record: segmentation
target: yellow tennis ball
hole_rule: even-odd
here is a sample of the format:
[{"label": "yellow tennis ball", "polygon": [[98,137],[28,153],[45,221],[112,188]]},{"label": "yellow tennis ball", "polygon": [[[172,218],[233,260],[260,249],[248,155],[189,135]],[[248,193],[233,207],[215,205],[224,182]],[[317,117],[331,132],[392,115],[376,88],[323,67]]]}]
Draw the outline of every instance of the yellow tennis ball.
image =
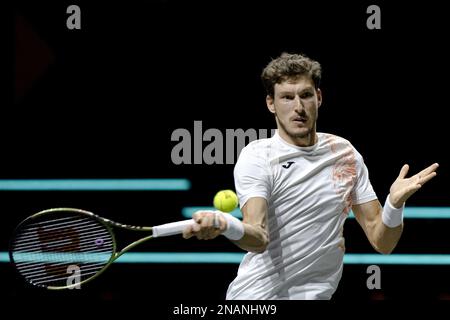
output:
[{"label": "yellow tennis ball", "polygon": [[235,192],[231,190],[220,190],[215,196],[213,202],[215,208],[221,211],[226,212],[230,212],[234,210],[238,205],[238,198]]}]

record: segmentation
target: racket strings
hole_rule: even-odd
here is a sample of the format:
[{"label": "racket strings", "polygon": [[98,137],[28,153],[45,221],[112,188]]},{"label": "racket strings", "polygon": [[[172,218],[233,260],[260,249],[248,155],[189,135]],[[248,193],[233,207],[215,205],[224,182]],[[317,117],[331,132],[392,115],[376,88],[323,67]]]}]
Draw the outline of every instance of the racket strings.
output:
[{"label": "racket strings", "polygon": [[71,224],[65,223],[57,226],[47,227],[43,228],[42,224],[38,227],[31,227],[26,229],[20,236],[23,241],[21,242],[26,242],[26,240],[36,240],[36,232],[38,235],[40,240],[45,242],[46,239],[57,239],[59,234],[62,237],[68,237],[72,234],[79,234],[78,230],[74,230],[74,226],[78,228],[85,226],[89,227],[84,229],[87,235],[89,230],[90,229],[94,231],[106,229],[101,225],[89,225],[90,221],[87,221],[71,221]]},{"label": "racket strings", "polygon": [[[42,266],[40,268],[32,272],[22,272],[23,275],[27,277],[33,277],[33,284],[38,284],[40,285],[44,283],[60,281],[61,280],[66,280],[63,282],[64,286],[67,284],[68,275],[67,271],[67,267],[62,267],[59,269],[54,269],[49,273],[48,269],[42,270]],[[90,275],[95,274],[99,271],[98,265],[94,265],[89,266],[84,264],[82,271],[82,276],[85,277]],[[103,266],[103,264],[100,265]]]},{"label": "racket strings", "polygon": [[98,221],[88,216],[72,213],[60,213],[61,217],[54,218],[54,214],[42,217],[41,220],[21,226],[12,245],[12,256],[17,268],[27,281],[35,285],[47,287],[65,287],[73,284],[73,278],[81,282],[100,272],[109,261],[114,251],[114,240],[108,228]]},{"label": "racket strings", "polygon": [[[31,238],[30,241],[25,241],[21,243],[16,246],[16,250],[47,251],[51,252],[53,248],[60,248],[60,251],[73,251],[73,249],[79,248],[79,242],[73,242],[69,239],[58,240],[54,240],[50,237],[44,239],[40,239],[41,242],[45,243],[45,246],[41,243],[36,243],[36,241]],[[82,235],[79,240],[88,242],[92,240],[92,251],[100,246],[94,242],[98,239],[100,229]],[[76,233],[69,232],[64,236],[69,238],[77,236]],[[102,235],[107,236],[107,232]],[[84,248],[88,248],[87,246]]]},{"label": "racket strings", "polygon": [[[42,271],[42,266],[25,267],[21,265],[18,265],[17,268],[21,271],[23,275],[33,275]],[[53,264],[50,266],[46,267],[46,272],[49,273],[59,273],[62,271],[66,272],[67,271],[67,267],[63,264]],[[86,264],[83,269],[84,272],[89,265],[89,264]],[[94,264],[90,264],[93,266],[100,264],[101,263],[92,263]]]}]

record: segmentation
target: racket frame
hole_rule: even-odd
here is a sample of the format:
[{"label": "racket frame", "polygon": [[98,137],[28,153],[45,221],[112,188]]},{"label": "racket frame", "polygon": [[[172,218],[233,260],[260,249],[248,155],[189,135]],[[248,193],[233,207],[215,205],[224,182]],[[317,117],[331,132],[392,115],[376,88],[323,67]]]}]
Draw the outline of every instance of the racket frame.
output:
[{"label": "racket frame", "polygon": [[[134,231],[152,232],[152,227],[142,226],[137,226],[122,224],[99,216],[91,212],[82,209],[61,207],[62,208],[54,208],[43,210],[32,215],[23,220],[15,229],[11,238],[9,245],[9,252],[10,262],[15,265],[15,261],[13,257],[13,248],[17,233],[23,225],[37,218],[57,212],[72,212],[83,216],[83,215],[95,220],[104,226],[110,235],[112,240],[112,252],[110,258],[100,270],[92,276],[79,282],[78,283],[66,286],[41,286],[32,283],[27,280],[26,282],[34,286],[43,287],[49,290],[62,290],[74,288],[93,280],[99,276],[117,259],[123,254],[138,245],[151,239],[154,235],[150,235],[135,241],[131,243],[119,251],[117,253],[117,247],[116,238],[113,227]],[[20,273],[17,267],[15,269]],[[22,275],[23,278],[26,278]]]}]

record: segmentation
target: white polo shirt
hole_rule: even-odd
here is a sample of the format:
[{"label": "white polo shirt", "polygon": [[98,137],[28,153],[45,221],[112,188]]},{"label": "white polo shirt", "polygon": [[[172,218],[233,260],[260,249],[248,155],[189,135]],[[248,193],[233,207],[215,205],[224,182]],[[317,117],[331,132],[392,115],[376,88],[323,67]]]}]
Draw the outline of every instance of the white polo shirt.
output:
[{"label": "white polo shirt", "polygon": [[369,180],[368,172],[361,156],[349,141],[334,135],[318,132],[318,141],[314,146],[300,147],[287,143],[277,133],[271,138],[253,141],[242,150],[234,170],[235,185],[241,209],[250,198],[261,197],[267,200],[268,210],[269,245],[264,253],[247,253],[240,265],[237,276],[228,288],[226,299],[330,299],[336,289],[342,274],[344,250],[343,226],[352,205],[365,203],[377,198]]}]

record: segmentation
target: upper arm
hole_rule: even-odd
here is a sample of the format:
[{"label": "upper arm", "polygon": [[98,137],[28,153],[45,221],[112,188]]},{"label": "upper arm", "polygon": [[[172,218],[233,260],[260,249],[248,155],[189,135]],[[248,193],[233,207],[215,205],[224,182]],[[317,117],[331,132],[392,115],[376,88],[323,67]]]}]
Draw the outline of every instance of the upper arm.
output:
[{"label": "upper arm", "polygon": [[352,192],[352,200],[353,204],[352,209],[356,219],[364,231],[369,240],[373,244],[373,231],[376,225],[381,219],[382,208],[370,182],[368,170],[360,153],[354,148],[357,163],[356,168],[357,179]]},{"label": "upper arm", "polygon": [[251,144],[243,149],[235,166],[234,170],[235,186],[238,197],[241,210],[243,214],[243,219],[245,234],[238,245],[245,250],[253,252],[261,252],[265,250],[269,241],[268,222],[268,199],[270,198],[272,187],[272,182],[270,165],[264,151],[259,144]]},{"label": "upper arm", "polygon": [[352,191],[352,203],[360,205],[358,204],[364,205],[369,203],[373,200],[377,199],[376,194],[372,186],[370,181],[368,169],[364,162],[364,160],[359,152],[355,149],[353,149],[355,154],[356,166],[356,179],[355,184]]},{"label": "upper arm", "polygon": [[[241,209],[246,206],[248,201],[254,198],[263,198],[260,200],[255,200],[259,203],[258,207],[259,209],[264,204],[259,202],[263,200],[267,201],[271,194],[272,185],[271,180],[271,170],[267,158],[263,157],[262,153],[257,147],[257,145],[249,145],[243,149],[235,166],[234,171],[235,188],[238,196]],[[248,206],[254,210],[253,205]],[[267,202],[265,203],[267,208]]]},{"label": "upper arm", "polygon": [[243,216],[243,222],[247,224],[251,225],[255,227],[260,227],[267,231],[268,219],[268,210],[267,199],[260,197],[253,197],[249,199],[241,209]]}]

